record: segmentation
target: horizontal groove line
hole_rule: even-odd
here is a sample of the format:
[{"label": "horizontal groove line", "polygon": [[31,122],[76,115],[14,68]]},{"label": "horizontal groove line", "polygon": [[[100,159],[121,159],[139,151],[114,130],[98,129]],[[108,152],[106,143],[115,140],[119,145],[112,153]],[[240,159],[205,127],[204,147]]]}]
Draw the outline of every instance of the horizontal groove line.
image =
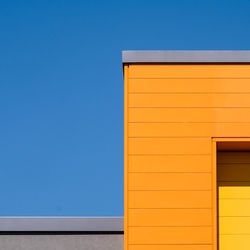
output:
[{"label": "horizontal groove line", "polygon": [[197,243],[198,244],[194,243],[189,243],[191,244],[185,243],[182,244],[178,243],[174,243],[170,244],[128,244],[131,245],[135,245],[142,246],[149,245],[151,246],[158,245],[156,246],[160,245],[164,246],[167,245],[165,246],[169,245],[173,246],[171,245],[182,245],[182,246],[184,245],[193,246],[191,245],[196,246],[198,245],[198,246],[202,245],[200,246],[207,245],[212,245],[212,243],[203,244]]},{"label": "horizontal groove line", "polygon": [[249,183],[250,181],[250,180],[244,181],[236,181],[238,180],[226,181],[218,180],[219,183],[229,183],[233,182],[242,183]]},{"label": "horizontal groove line", "polygon": [[128,154],[128,156],[170,156],[168,155],[175,156],[211,156],[211,154]]},{"label": "horizontal groove line", "polygon": [[159,94],[166,94],[173,95],[171,94],[178,95],[176,94],[185,95],[194,94],[195,96],[195,94],[199,95],[214,94],[234,94],[232,95],[239,94],[237,95],[246,94],[250,94],[250,92],[129,92],[127,93],[131,95],[138,94],[152,94],[150,95],[154,94],[158,95]]},{"label": "horizontal groove line", "polygon": [[250,233],[243,233],[241,234],[218,234],[221,235],[250,235]]},{"label": "horizontal groove line", "polygon": [[[149,106],[145,107],[135,106],[134,107],[131,106],[127,108],[153,108],[157,109],[164,108],[171,108],[178,109],[176,108],[182,109],[186,108],[187,109],[191,109],[195,108],[199,109],[198,108],[202,109],[207,108],[214,108],[210,106],[211,107],[207,106],[199,107],[191,106],[193,107],[185,107],[181,106],[183,107],[173,106],[156,106],[152,107],[154,106],[148,107]],[[249,109],[250,107],[250,106],[245,106],[247,107],[237,107],[240,109],[245,109],[245,108]],[[223,109],[222,108],[226,109],[226,108],[230,109],[233,107],[217,107],[215,108],[219,108]]]},{"label": "horizontal groove line", "polygon": [[186,107],[180,106],[182,107],[174,106],[156,106],[158,107],[153,106],[149,107],[151,106],[142,107],[138,106],[130,106],[127,108],[136,108],[140,109],[139,108],[143,109],[147,108],[148,109],[164,109],[162,108],[169,109],[191,109],[189,108],[196,109],[220,109],[218,108],[223,109],[249,109],[250,107],[250,106],[236,107],[231,107],[233,106],[227,107],[218,107],[208,106],[204,107],[206,106],[201,107],[199,106],[200,107],[190,106]]},{"label": "horizontal groove line", "polygon": [[249,122],[176,122],[172,121],[166,122],[160,122],[156,121],[146,122],[142,121],[144,122],[127,122],[130,124],[181,124],[185,125],[192,124],[236,124],[234,125],[239,124],[250,124],[250,120]]},{"label": "horizontal groove line", "polygon": [[213,226],[211,225],[200,225],[196,226],[127,226],[130,228],[209,228]]},{"label": "horizontal groove line", "polygon": [[246,109],[250,109],[250,107],[165,107],[159,106],[161,107],[129,107],[127,108],[134,109],[138,109],[136,108],[141,109],[145,108],[150,109],[160,108],[163,109],[161,108],[170,109],[177,109],[181,108],[185,109],[189,108],[196,109],[202,109],[200,108],[207,109],[219,109],[217,108],[222,109],[226,108],[237,109],[243,108]]},{"label": "horizontal groove line", "polygon": [[178,190],[179,189],[163,189],[151,190],[147,190],[143,189],[145,190],[135,189],[128,189],[128,191],[134,191],[132,192],[137,191],[149,192],[147,191],[151,192],[166,191],[182,191],[180,192],[187,191],[213,191],[210,189],[205,190],[199,189],[200,190],[193,189],[188,190],[190,189],[184,189],[186,190],[182,189]]},{"label": "horizontal groove line", "polygon": [[129,136],[126,138],[202,138],[206,139],[210,137],[198,136]]},{"label": "horizontal groove line", "polygon": [[194,124],[216,124],[214,125],[221,124],[250,124],[250,120],[249,122],[188,122],[178,121],[180,122],[176,121],[135,121],[131,122],[128,122],[128,124],[174,124],[172,125],[181,124],[185,125]]},{"label": "horizontal groove line", "polygon": [[[164,210],[169,209],[176,210],[174,209],[183,210],[190,210],[188,209],[197,210],[210,210],[213,208],[155,208],[158,210]],[[148,209],[152,209],[150,208],[130,208],[129,210],[139,209],[141,210]],[[232,217],[234,217],[233,215]]]},{"label": "horizontal groove line", "polygon": [[163,173],[170,174],[168,173],[173,174],[171,173],[176,174],[195,174],[193,173],[197,174],[195,173],[206,174],[210,174],[213,172],[175,172],[177,171],[173,172],[166,172],[168,171],[164,172],[165,171],[161,172],[130,172],[130,171],[127,173],[141,174],[145,174],[143,173],[148,174],[152,174],[150,173],[155,174],[161,174],[161,173],[165,174]]},{"label": "horizontal groove line", "polygon": [[[194,136],[187,136],[189,137],[185,136],[177,136],[179,137],[173,136],[169,136],[171,137],[162,137],[164,138],[168,138],[173,139],[177,138],[180,142],[181,140],[179,139],[184,138],[182,139],[187,139],[191,140],[190,139],[192,140],[192,137],[195,141],[196,139],[196,137]],[[198,140],[200,141],[204,141],[208,142],[211,137],[209,136],[200,136],[199,139],[204,139],[202,140]]]},{"label": "horizontal groove line", "polygon": [[[250,165],[250,163],[235,163],[233,164],[218,164],[217,167],[218,169],[223,168],[228,168],[232,167],[235,168],[239,166],[244,167],[249,167]],[[245,152],[247,152],[246,150]]]},{"label": "horizontal groove line", "polygon": [[223,168],[236,167],[240,165],[242,166],[249,167],[250,163],[236,163],[232,164],[228,165],[230,164],[222,164],[224,165],[220,164],[219,163],[218,168]]},{"label": "horizontal groove line", "polygon": [[187,192],[192,191],[197,192],[212,191],[211,189],[209,190],[129,190],[127,191],[138,192],[146,192],[151,191],[149,192],[154,191],[168,191],[173,192],[171,191],[178,192]]},{"label": "horizontal groove line", "polygon": [[234,76],[234,78],[230,77],[219,77],[221,78],[211,77],[212,78],[208,77],[197,77],[199,78],[195,77],[152,77],[154,78],[149,77],[141,78],[142,77],[136,78],[138,77],[133,77],[131,78],[127,78],[130,79],[139,79],[143,80],[147,79],[151,80],[156,79],[219,79],[217,80],[222,79],[230,79],[228,80],[235,79],[250,79],[250,77],[238,78],[240,77],[235,78]]},{"label": "horizontal groove line", "polygon": [[[186,138],[190,139],[195,138],[193,139],[197,138],[209,140],[208,139],[212,137],[206,136],[156,136],[159,138],[181,138],[186,139]],[[127,138],[155,138],[155,136],[144,136],[138,137],[130,136]]]},{"label": "horizontal groove line", "polygon": [[[235,165],[250,165],[250,162],[235,162],[233,163],[218,163],[218,167],[226,166],[230,165],[228,166]],[[246,151],[244,152],[249,152],[247,151]]]},{"label": "horizontal groove line", "polygon": [[219,200],[250,200],[250,198],[219,198]]},{"label": "horizontal groove line", "polygon": [[147,208],[141,207],[143,208],[138,208],[128,207],[128,209],[145,209],[143,210],[148,209],[152,209],[150,210],[155,209],[159,209],[157,210],[162,209],[200,209],[198,210],[203,209],[207,209],[211,210],[213,208],[211,207],[196,208],[194,207],[188,208],[178,207],[174,207],[168,208],[170,207],[161,208],[163,207],[155,208]]},{"label": "horizontal groove line", "polygon": [[250,216],[219,216],[219,218],[228,218],[226,217],[233,218],[242,218],[240,217],[245,218],[250,218]]}]

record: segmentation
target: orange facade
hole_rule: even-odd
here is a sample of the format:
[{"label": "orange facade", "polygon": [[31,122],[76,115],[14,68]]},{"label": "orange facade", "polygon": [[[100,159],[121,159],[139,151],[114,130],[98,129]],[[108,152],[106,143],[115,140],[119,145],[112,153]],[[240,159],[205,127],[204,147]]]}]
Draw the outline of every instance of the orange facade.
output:
[{"label": "orange facade", "polygon": [[125,225],[125,250],[208,250],[217,249],[218,240],[217,231],[218,224],[217,203],[216,150],[216,141],[226,141],[247,141],[250,136],[250,65],[243,64],[139,64],[128,63],[124,64],[125,98],[125,207],[124,215]]}]

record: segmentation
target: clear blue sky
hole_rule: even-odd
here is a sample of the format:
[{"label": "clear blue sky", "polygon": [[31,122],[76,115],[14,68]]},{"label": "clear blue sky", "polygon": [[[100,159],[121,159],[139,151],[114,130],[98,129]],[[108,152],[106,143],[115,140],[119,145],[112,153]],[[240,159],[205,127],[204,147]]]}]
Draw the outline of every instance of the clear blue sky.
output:
[{"label": "clear blue sky", "polygon": [[123,81],[121,57],[121,51],[133,49],[140,50],[151,49],[174,50],[223,49],[250,49],[250,0],[198,1],[190,0],[138,1],[134,0],[120,1],[77,1],[73,0],[15,1],[0,1],[0,159],[0,216],[123,216]]}]

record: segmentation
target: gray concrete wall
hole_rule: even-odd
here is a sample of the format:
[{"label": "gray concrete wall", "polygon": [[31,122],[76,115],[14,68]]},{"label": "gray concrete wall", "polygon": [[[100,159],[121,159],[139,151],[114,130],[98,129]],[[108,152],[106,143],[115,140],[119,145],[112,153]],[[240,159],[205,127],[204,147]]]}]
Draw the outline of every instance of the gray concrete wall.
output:
[{"label": "gray concrete wall", "polygon": [[91,234],[89,235],[0,235],[0,249],[7,250],[123,250],[123,234]]}]

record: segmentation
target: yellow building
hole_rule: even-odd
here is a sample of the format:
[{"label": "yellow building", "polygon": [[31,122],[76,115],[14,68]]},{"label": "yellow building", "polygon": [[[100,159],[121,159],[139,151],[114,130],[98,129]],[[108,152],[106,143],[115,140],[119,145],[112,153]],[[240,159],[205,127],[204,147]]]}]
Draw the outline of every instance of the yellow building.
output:
[{"label": "yellow building", "polygon": [[250,51],[124,51],[123,56],[125,91],[125,125],[124,130],[125,138],[125,207],[124,218],[125,250],[250,250]]}]

